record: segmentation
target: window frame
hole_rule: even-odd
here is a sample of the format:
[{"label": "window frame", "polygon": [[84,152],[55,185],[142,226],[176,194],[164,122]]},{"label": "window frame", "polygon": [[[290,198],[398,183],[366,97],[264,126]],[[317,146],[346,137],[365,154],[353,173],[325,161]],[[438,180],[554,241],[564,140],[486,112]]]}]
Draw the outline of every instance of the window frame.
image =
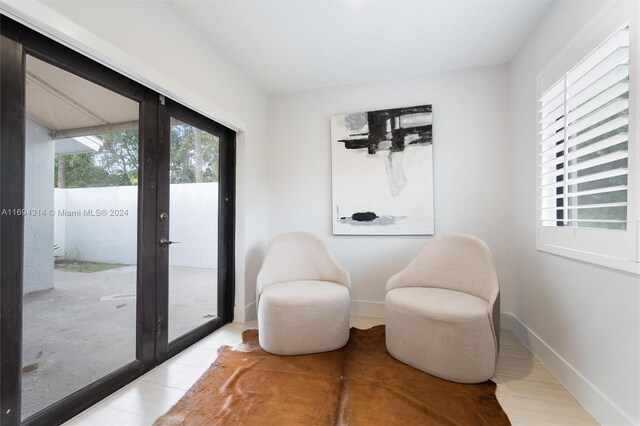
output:
[{"label": "window frame", "polygon": [[640,124],[639,120],[640,104],[640,69],[639,65],[640,53],[640,7],[637,2],[615,0],[609,3],[577,34],[537,76],[536,106],[539,107],[539,100],[543,93],[554,85],[570,70],[597,48],[614,33],[629,24],[630,49],[629,60],[629,119],[627,215],[627,230],[598,229],[556,226],[543,226],[540,218],[542,203],[540,186],[541,173],[539,108],[536,108],[536,241],[537,250],[613,269],[640,275],[640,216]]}]

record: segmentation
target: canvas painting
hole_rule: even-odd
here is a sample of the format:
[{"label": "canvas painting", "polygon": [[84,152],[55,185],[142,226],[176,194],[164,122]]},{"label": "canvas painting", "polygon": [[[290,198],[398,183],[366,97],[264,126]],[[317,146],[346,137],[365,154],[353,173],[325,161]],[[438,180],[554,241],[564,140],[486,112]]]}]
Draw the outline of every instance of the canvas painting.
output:
[{"label": "canvas painting", "polygon": [[333,235],[432,235],[434,230],[432,105],[416,106],[331,116],[333,223]]}]

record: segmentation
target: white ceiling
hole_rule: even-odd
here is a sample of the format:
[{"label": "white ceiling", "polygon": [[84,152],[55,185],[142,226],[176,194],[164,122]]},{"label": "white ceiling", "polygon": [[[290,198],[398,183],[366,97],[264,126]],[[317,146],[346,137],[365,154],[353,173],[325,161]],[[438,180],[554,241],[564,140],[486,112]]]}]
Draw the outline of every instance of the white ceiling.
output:
[{"label": "white ceiling", "polygon": [[201,1],[167,0],[170,6],[265,89],[273,94],[430,73],[434,72],[506,63],[511,60],[549,6],[551,0],[423,0],[253,0],[215,0]]}]

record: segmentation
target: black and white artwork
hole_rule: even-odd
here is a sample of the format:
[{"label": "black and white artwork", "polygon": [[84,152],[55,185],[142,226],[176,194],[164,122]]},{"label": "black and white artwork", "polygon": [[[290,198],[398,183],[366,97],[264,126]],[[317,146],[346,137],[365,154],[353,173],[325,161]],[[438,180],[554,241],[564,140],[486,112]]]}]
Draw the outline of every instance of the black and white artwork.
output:
[{"label": "black and white artwork", "polygon": [[338,235],[432,235],[434,230],[432,105],[417,106],[331,116],[332,174],[333,196],[333,234]]}]

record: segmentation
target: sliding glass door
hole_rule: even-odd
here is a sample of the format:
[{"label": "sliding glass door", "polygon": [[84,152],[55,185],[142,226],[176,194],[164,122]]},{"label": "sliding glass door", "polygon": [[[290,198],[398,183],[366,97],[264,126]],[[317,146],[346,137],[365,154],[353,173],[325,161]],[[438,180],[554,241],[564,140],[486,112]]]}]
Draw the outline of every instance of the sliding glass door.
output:
[{"label": "sliding glass door", "polygon": [[23,273],[22,418],[26,418],[120,368],[136,360],[137,259],[139,156],[139,103],[27,54],[25,60],[25,85],[26,93]]},{"label": "sliding glass door", "polygon": [[3,17],[0,56],[0,339],[0,418],[2,425],[59,423],[73,416],[229,321],[233,312],[233,227],[235,132]]}]

